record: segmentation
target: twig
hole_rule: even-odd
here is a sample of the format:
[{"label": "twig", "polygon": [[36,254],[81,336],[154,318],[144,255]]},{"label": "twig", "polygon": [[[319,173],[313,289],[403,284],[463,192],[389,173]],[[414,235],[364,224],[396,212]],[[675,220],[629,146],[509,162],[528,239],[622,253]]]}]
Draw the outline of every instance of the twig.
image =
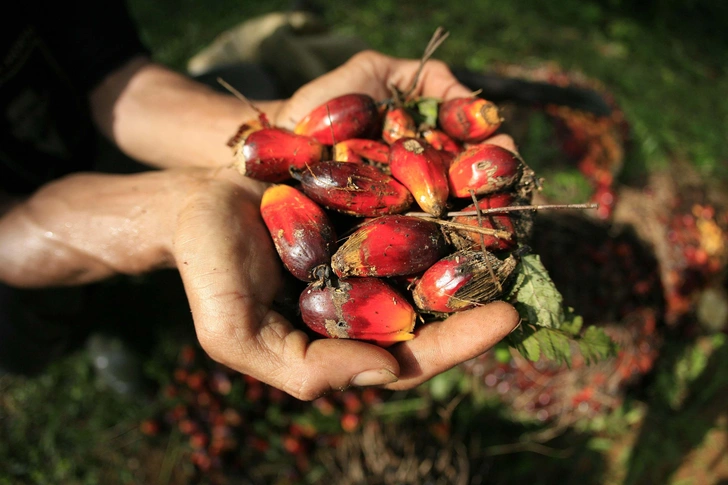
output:
[{"label": "twig", "polygon": [[220,77],[218,77],[217,80],[219,84],[220,84],[232,94],[241,101],[246,104],[250,107],[260,116],[265,117],[266,115],[245,96],[239,91]]},{"label": "twig", "polygon": [[404,95],[404,101],[408,100],[416,88],[422,71],[426,62],[434,53],[437,49],[444,41],[449,36],[449,32],[445,31],[442,27],[438,27],[428,43],[420,60],[420,64],[413,80],[410,86]]},{"label": "twig", "polygon": [[[494,282],[500,294],[504,290],[500,282],[496,277],[489,259],[486,256],[485,260],[488,271],[492,281]],[[476,209],[477,218],[478,226],[482,228],[482,211],[478,203],[477,198],[473,189],[469,189],[470,195]],[[484,234],[480,233],[479,236],[480,243],[483,254],[486,255],[487,252],[485,243]]]},{"label": "twig", "polygon": [[[581,204],[549,204],[535,205],[511,206],[496,208],[480,209],[480,213],[485,215],[521,211],[555,210],[574,209],[579,210],[598,209],[600,204],[592,203],[583,203]],[[449,217],[477,215],[477,211],[456,211],[445,214]]]},{"label": "twig", "polygon": [[437,219],[431,215],[426,213],[417,213],[411,212],[411,213],[404,214],[408,216],[425,218],[430,221],[444,226],[469,232],[475,232],[481,234],[490,235],[502,239],[510,240],[512,236],[508,232],[499,230],[480,227]]}]

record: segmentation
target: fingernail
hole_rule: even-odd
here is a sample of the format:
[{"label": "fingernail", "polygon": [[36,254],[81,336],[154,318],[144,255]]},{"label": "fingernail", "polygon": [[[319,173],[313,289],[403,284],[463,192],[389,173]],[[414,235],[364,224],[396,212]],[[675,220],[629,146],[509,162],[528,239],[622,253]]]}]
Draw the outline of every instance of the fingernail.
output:
[{"label": "fingernail", "polygon": [[359,387],[383,385],[398,381],[398,377],[390,371],[385,369],[381,369],[379,370],[371,370],[362,372],[353,377],[350,382],[351,385]]}]

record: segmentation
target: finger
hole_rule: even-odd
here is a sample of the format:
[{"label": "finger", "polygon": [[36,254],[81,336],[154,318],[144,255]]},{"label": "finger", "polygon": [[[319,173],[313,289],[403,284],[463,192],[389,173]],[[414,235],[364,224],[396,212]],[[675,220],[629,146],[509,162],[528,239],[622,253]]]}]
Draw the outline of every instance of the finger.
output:
[{"label": "finger", "polygon": [[394,346],[390,350],[400,364],[399,380],[385,387],[395,390],[412,388],[449,369],[460,363],[481,355],[510,333],[519,322],[519,315],[513,306],[504,302],[496,302],[464,312],[458,313],[443,321],[427,324],[419,328],[414,339]]},{"label": "finger", "polygon": [[492,144],[497,145],[518,154],[518,150],[516,146],[515,142],[511,136],[504,134],[500,134],[487,139],[483,143]]}]

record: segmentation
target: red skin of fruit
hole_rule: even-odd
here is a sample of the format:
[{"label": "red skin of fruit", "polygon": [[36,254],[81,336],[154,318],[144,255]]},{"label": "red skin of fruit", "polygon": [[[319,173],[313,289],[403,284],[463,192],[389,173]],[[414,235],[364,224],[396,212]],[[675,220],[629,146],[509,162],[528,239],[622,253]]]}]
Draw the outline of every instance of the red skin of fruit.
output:
[{"label": "red skin of fruit", "polygon": [[415,311],[405,298],[384,281],[377,278],[352,278],[347,280],[339,280],[337,287],[330,286],[310,285],[301,295],[299,301],[302,319],[308,327],[317,333],[330,338],[347,338],[370,341],[381,346],[387,346],[397,342],[414,339]]},{"label": "red skin of fruit", "polygon": [[462,271],[462,262],[456,258],[446,257],[431,266],[421,277],[413,290],[413,298],[417,307],[426,311],[450,313],[472,307],[472,303],[457,300],[452,297],[456,292],[473,279],[473,273]]},{"label": "red skin of fruit", "polygon": [[299,169],[318,163],[324,157],[324,146],[313,138],[292,133],[287,130],[279,128],[263,128],[249,134],[243,143],[239,145],[235,152],[236,167],[244,175],[259,180],[269,182],[279,182],[291,178],[290,168]]},{"label": "red skin of fruit", "polygon": [[387,143],[392,144],[398,139],[408,137],[408,138],[415,137],[417,128],[415,121],[409,113],[402,107],[389,109],[385,114],[383,124],[382,137]]},{"label": "red skin of fruit", "polygon": [[513,152],[494,144],[478,144],[465,150],[453,160],[448,173],[450,185],[450,194],[459,198],[471,197],[470,189],[477,195],[484,195],[507,189],[514,185],[520,176],[522,164],[520,158]]},{"label": "red skin of fruit", "polygon": [[463,150],[463,146],[443,131],[433,128],[424,130],[421,134],[422,137],[436,149],[445,151],[455,155],[459,154]]},{"label": "red skin of fruit", "polygon": [[359,163],[363,163],[368,160],[382,164],[388,163],[389,159],[390,149],[387,144],[373,140],[355,138],[339,142],[333,148],[333,159],[336,161]]},{"label": "red skin of fruit", "polygon": [[502,122],[498,109],[492,102],[476,97],[468,97],[466,98],[457,98],[441,103],[438,113],[438,121],[444,132],[457,140],[469,143],[477,143],[484,140],[498,129]]},{"label": "red skin of fruit", "polygon": [[448,250],[447,243],[437,224],[416,217],[393,215],[378,218],[365,224],[353,233],[331,258],[332,270],[341,278],[353,276],[364,277],[368,276],[381,277],[412,275],[425,270],[445,255]]},{"label": "red skin of fruit", "polygon": [[354,164],[345,162],[328,161],[320,163],[301,173],[300,178],[302,189],[314,201],[326,207],[343,213],[365,217],[373,217],[404,212],[410,207],[413,201],[412,196],[406,188],[394,179],[373,166]]},{"label": "red skin of fruit", "polygon": [[276,185],[268,188],[263,195],[260,209],[262,217],[270,233],[277,251],[285,267],[297,278],[303,281],[313,281],[316,276],[313,271],[319,266],[328,264],[336,239],[335,231],[324,210],[317,204],[295,188],[285,185]]},{"label": "red skin of fruit", "polygon": [[423,210],[436,217],[440,217],[445,210],[449,193],[449,186],[446,167],[440,152],[424,140],[412,138],[400,138],[391,145],[389,165],[393,177],[407,187],[417,203]]},{"label": "red skin of fruit", "polygon": [[[482,242],[487,250],[492,251],[497,251],[510,249],[515,246],[515,240],[512,238],[515,236],[515,229],[510,215],[505,213],[503,214],[482,214],[480,227],[492,229],[496,229],[509,232],[513,237],[509,240],[500,238],[490,235],[482,235],[482,241],[480,233],[459,231],[458,234],[469,239],[473,242],[472,248],[480,248]],[[514,200],[513,196],[509,194],[492,194],[478,200],[478,205],[481,209],[485,209],[507,207],[513,204]],[[472,225],[479,227],[477,214],[472,216],[457,216],[452,219],[456,223]],[[476,211],[475,204],[470,205],[462,211]]]},{"label": "red skin of fruit", "polygon": [[306,135],[314,138],[325,145],[333,145],[338,142],[353,138],[368,138],[373,134],[379,122],[379,116],[377,107],[373,98],[365,94],[353,93],[337,97],[317,107],[297,124],[293,131],[297,134]]}]

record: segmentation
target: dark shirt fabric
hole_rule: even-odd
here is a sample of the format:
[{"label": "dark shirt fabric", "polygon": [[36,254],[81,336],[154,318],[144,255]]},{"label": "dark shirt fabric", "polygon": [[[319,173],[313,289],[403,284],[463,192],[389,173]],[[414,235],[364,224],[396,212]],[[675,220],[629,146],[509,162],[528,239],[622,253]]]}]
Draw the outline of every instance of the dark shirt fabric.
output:
[{"label": "dark shirt fabric", "polygon": [[40,0],[14,3],[13,12],[0,16],[0,190],[13,194],[28,194],[49,181],[66,174],[91,168],[96,136],[90,117],[88,95],[105,76],[135,56],[149,53],[139,38],[133,22],[123,1],[111,0],[104,1],[74,0],[63,2]]}]

